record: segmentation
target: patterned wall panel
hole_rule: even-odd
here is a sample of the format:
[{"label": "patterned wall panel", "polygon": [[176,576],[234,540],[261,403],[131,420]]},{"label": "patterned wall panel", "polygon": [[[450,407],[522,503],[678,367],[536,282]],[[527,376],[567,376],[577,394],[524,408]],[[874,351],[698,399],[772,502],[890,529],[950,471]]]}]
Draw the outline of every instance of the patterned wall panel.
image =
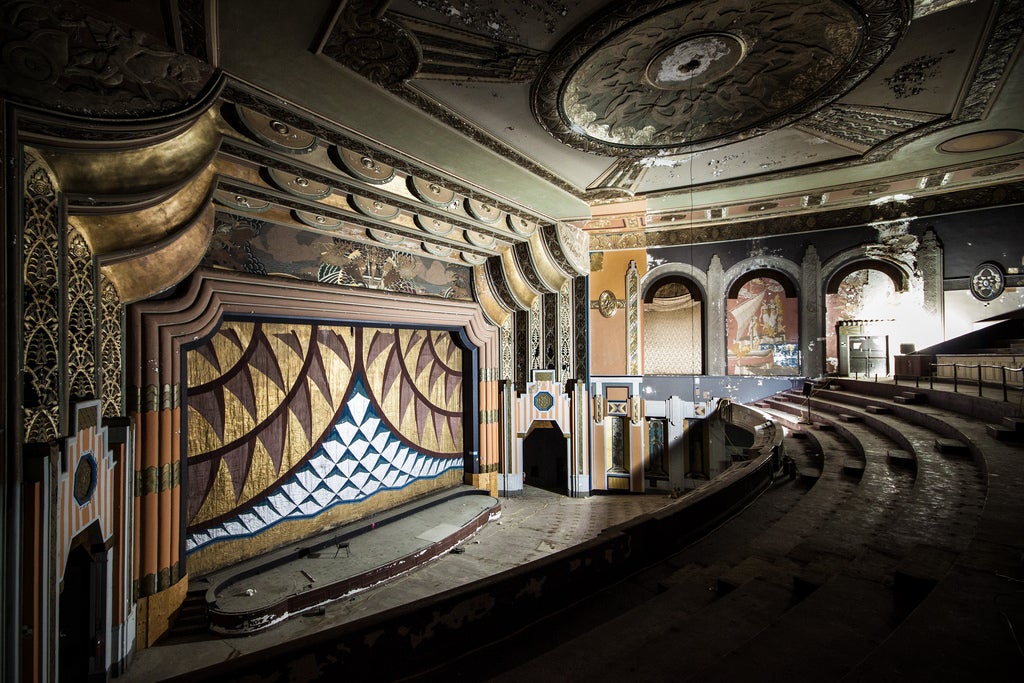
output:
[{"label": "patterned wall panel", "polygon": [[378,493],[416,487],[392,500],[392,505],[434,488],[442,488],[461,481],[463,468],[461,351],[447,331],[403,330],[228,320],[208,342],[188,352],[188,526],[186,538],[190,573],[199,573],[248,557],[332,525],[357,519],[377,508],[367,502]]},{"label": "patterned wall panel", "polygon": [[469,267],[387,248],[358,243],[350,240],[311,231],[297,230],[252,218],[220,212],[216,214],[214,236],[201,265],[261,275],[278,275],[353,287],[359,287],[412,294],[422,294],[462,300],[471,300]]}]

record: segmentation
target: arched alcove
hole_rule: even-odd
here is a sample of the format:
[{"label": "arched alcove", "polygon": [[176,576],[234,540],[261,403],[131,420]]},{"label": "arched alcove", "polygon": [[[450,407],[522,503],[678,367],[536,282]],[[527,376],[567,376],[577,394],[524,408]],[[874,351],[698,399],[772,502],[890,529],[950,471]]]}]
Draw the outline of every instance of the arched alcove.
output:
[{"label": "arched alcove", "polygon": [[767,268],[749,270],[734,281],[729,289],[726,303],[727,373],[733,375],[760,375],[775,376],[800,374],[799,301],[795,284],[786,273]]},{"label": "arched alcove", "polygon": [[680,273],[671,273],[658,278],[645,287],[643,297],[643,374],[648,375],[693,375],[702,373],[704,364],[704,295],[698,284],[692,279]]},{"label": "arched alcove", "polygon": [[892,357],[905,338],[909,338],[914,323],[906,317],[910,308],[920,309],[913,305],[910,274],[896,264],[876,259],[858,259],[835,269],[825,282],[825,372],[843,375],[887,375],[892,369]]}]

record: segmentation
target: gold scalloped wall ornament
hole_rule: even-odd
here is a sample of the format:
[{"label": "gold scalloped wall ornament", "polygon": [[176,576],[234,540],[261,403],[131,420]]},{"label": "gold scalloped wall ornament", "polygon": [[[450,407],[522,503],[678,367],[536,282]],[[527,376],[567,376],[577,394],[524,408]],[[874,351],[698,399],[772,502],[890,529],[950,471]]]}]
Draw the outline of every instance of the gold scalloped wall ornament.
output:
[{"label": "gold scalloped wall ornament", "polygon": [[474,292],[481,309],[490,322],[500,327],[511,317],[513,312],[502,305],[498,298],[494,294],[488,278],[486,265],[481,264],[473,267],[473,274]]},{"label": "gold scalloped wall ornament", "polygon": [[546,285],[553,291],[560,291],[565,282],[570,279],[557,265],[552,259],[544,244],[544,239],[541,231],[537,230],[529,237],[529,246],[530,258],[535,270],[542,281]]},{"label": "gold scalloped wall ornament", "polygon": [[500,250],[500,256],[502,264],[502,274],[513,297],[523,308],[528,310],[532,309],[540,294],[532,288],[520,270],[512,248],[505,247]]},{"label": "gold scalloped wall ornament", "polygon": [[104,195],[112,195],[121,198],[131,196],[137,201],[175,192],[183,184],[189,181],[201,169],[211,164],[218,148],[220,137],[216,113],[211,110],[200,116],[182,132],[175,136],[144,147],[119,150],[86,149],[82,151],[50,148],[37,152],[60,179],[61,190],[66,194],[98,198]]},{"label": "gold scalloped wall ornament", "polygon": [[192,223],[164,241],[145,249],[136,249],[110,254],[99,259],[101,271],[113,284],[122,303],[130,303],[148,298],[167,290],[182,280],[195,269],[205,254],[212,236],[215,208],[211,202],[206,202],[205,208]]},{"label": "gold scalloped wall ornament", "polygon": [[216,174],[212,166],[204,170],[175,193],[158,204],[130,212],[102,214],[89,213],[69,216],[69,222],[81,232],[93,254],[100,256],[112,253],[145,248],[149,246],[171,238],[192,224],[197,214],[211,201]]}]

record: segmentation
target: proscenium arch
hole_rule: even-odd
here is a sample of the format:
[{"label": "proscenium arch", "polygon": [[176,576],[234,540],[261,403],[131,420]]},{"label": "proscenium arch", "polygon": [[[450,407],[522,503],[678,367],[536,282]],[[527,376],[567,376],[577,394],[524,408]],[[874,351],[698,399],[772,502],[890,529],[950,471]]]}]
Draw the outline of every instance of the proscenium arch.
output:
[{"label": "proscenium arch", "polygon": [[[182,349],[197,339],[210,335],[224,316],[303,319],[312,321],[347,320],[367,325],[438,327],[439,321],[477,349],[471,361],[464,353],[463,360],[475,366],[476,404],[463,408],[476,411],[476,443],[464,443],[466,460],[478,471],[465,471],[467,483],[489,487],[493,479],[487,475],[497,470],[500,447],[500,425],[493,417],[499,409],[497,370],[499,363],[498,332],[477,303],[406,295],[360,288],[344,288],[303,281],[281,281],[222,271],[202,269],[195,272],[177,299],[138,302],[129,307],[126,315],[130,321],[126,368],[127,380],[140,397],[129,410],[139,426],[135,438],[140,468],[159,467],[166,461],[181,467],[182,450],[179,437],[181,428],[180,393],[184,377]],[[142,519],[173,541],[157,545],[158,538],[144,538],[139,552],[143,564],[139,574],[168,576],[148,583],[144,595],[160,593],[187,576],[183,534],[174,539],[175,529],[183,529],[182,516],[186,506],[179,504],[186,489],[176,480],[172,486],[143,500]],[[170,501],[178,499],[177,511]],[[468,432],[463,438],[475,438]]]}]

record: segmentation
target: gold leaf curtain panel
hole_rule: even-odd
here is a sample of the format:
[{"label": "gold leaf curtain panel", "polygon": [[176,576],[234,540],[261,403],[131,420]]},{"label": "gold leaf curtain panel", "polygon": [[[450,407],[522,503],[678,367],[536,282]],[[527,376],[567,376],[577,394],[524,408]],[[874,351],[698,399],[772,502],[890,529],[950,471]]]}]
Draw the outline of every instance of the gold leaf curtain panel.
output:
[{"label": "gold leaf curtain panel", "polygon": [[212,339],[187,353],[188,409],[188,523],[186,543],[192,573],[225,565],[328,527],[353,520],[417,495],[461,481],[463,466],[462,415],[462,352],[448,331],[387,329],[227,320]]}]

